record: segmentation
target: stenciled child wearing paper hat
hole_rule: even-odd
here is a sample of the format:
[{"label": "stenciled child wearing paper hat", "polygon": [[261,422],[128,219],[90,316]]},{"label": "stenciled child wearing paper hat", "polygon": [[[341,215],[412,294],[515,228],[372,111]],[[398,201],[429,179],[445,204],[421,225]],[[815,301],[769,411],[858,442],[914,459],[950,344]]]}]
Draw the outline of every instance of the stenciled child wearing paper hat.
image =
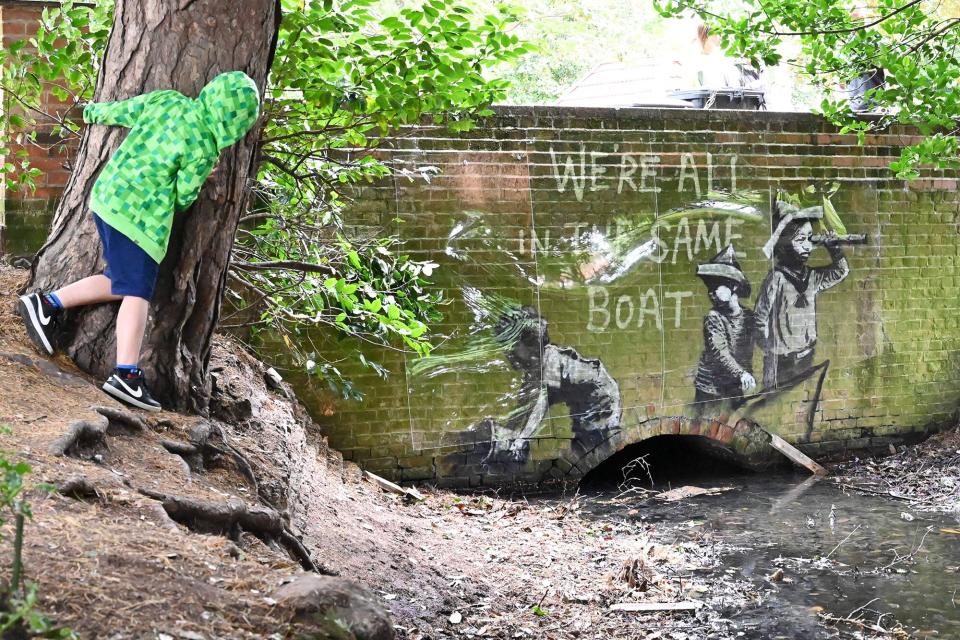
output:
[{"label": "stenciled child wearing paper hat", "polygon": [[20,297],[18,307],[32,341],[45,353],[53,354],[59,317],[65,309],[96,303],[121,301],[116,323],[117,367],[102,386],[107,393],[130,405],[156,412],[161,406],[151,396],[138,360],[160,263],[166,254],[175,211],[185,211],[195,200],[218,159],[221,151],[239,141],[258,120],[260,97],[255,82],[243,72],[235,71],[217,75],[203,88],[196,101],[172,90],[155,91],[122,101],[86,105],[83,115],[85,123],[127,127],[131,130],[98,177],[91,192],[90,206],[103,247],[106,270],[48,293],[34,293]]},{"label": "stenciled child wearing paper hat", "polygon": [[709,262],[698,265],[697,274],[706,285],[713,308],[705,315],[703,324],[704,346],[694,381],[698,412],[702,415],[726,406],[736,408],[742,404],[744,392],[757,386],[752,371],[755,323],[753,311],[741,305],[740,300],[751,295],[751,286],[741,268],[732,245],[729,245]]},{"label": "stenciled child wearing paper hat", "polygon": [[[766,256],[773,259],[774,265],[763,282],[755,310],[756,322],[764,358],[763,384],[765,388],[773,389],[795,380],[814,365],[814,351],[817,340],[816,303],[818,294],[842,282],[849,273],[849,267],[841,247],[826,241],[825,246],[831,258],[829,265],[810,268],[807,264],[814,247],[812,221],[823,219],[823,207],[800,208],[778,199],[774,204],[773,233],[763,249]],[[827,233],[826,238],[835,238],[835,234]]]}]

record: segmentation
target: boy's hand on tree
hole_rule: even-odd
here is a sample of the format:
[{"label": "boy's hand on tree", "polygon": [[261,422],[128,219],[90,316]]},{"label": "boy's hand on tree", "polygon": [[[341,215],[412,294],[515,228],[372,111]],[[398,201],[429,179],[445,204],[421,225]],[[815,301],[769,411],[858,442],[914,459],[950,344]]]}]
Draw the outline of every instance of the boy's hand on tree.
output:
[{"label": "boy's hand on tree", "polygon": [[743,372],[740,377],[742,390],[747,391],[756,387],[756,381],[752,374],[748,372]]}]

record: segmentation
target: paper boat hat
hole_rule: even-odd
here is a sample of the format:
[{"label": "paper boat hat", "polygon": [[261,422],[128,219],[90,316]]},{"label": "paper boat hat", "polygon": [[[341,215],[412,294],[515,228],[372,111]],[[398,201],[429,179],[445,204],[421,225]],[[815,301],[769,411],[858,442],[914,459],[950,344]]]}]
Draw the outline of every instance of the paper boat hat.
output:
[{"label": "paper boat hat", "polygon": [[770,238],[762,249],[764,254],[768,259],[773,257],[773,250],[787,226],[793,221],[802,220],[822,220],[824,215],[822,206],[809,207],[801,209],[794,205],[778,200],[774,204],[772,221],[773,231]]},{"label": "paper boat hat", "polygon": [[736,254],[733,246],[729,245],[708,262],[697,265],[697,275],[702,278],[722,278],[733,281],[737,286],[737,294],[745,298],[751,296],[751,285],[742,270],[736,258]]}]

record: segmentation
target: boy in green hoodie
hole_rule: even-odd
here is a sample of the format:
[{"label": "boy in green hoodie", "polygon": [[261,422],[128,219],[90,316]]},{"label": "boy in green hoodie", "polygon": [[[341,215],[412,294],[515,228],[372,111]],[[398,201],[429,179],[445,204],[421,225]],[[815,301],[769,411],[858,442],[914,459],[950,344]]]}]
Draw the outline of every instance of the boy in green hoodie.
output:
[{"label": "boy in green hoodie", "polygon": [[122,101],[87,105],[83,114],[85,123],[127,127],[131,130],[98,177],[91,192],[90,206],[102,243],[106,269],[102,275],[93,275],[46,294],[34,293],[20,297],[18,308],[32,341],[43,351],[52,355],[58,317],[66,309],[87,304],[121,301],[116,324],[117,366],[102,388],[123,402],[151,411],[160,411],[160,404],[151,397],[138,363],[143,336],[159,267],[167,251],[174,212],[186,210],[195,200],[223,150],[243,138],[258,118],[260,97],[255,82],[241,71],[219,74],[205,86],[195,101],[173,90],[156,91]]}]

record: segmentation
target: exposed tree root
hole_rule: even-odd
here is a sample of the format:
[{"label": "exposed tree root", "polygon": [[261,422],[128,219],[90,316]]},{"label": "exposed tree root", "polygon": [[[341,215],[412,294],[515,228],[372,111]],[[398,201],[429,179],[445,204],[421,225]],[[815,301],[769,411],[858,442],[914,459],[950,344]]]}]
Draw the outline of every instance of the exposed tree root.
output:
[{"label": "exposed tree root", "polygon": [[164,508],[162,504],[157,502],[149,502],[147,506],[148,513],[152,515],[152,520],[159,526],[165,529],[175,531],[179,531],[179,526],[177,522],[171,518]]},{"label": "exposed tree root", "polygon": [[168,418],[156,418],[153,422],[154,427],[159,430],[165,430],[170,429],[176,427],[176,423]]},{"label": "exposed tree root", "polygon": [[106,435],[133,435],[141,433],[149,427],[146,421],[135,414],[105,406],[92,406],[91,409],[100,415],[91,419],[74,421],[70,424],[66,433],[51,444],[49,451],[56,456],[68,456],[88,460],[105,455],[109,452]]},{"label": "exposed tree root", "polygon": [[104,498],[97,488],[83,475],[72,475],[57,486],[57,490],[61,495],[80,500],[100,501]]},{"label": "exposed tree root", "polygon": [[52,444],[49,450],[52,455],[59,456],[69,456],[84,459],[91,459],[98,455],[103,455],[108,451],[106,436],[109,426],[109,420],[102,415],[90,420],[77,420],[70,424],[66,433]]},{"label": "exposed tree root", "polygon": [[298,560],[305,569],[322,573],[326,571],[315,564],[306,549],[288,528],[280,513],[267,507],[255,506],[240,514],[239,523],[242,529],[253,533],[262,539],[265,534],[280,542],[290,556]]},{"label": "exposed tree root", "polygon": [[192,428],[189,434],[189,443],[170,440],[162,440],[161,444],[171,453],[181,456],[193,473],[203,473],[206,469],[219,467],[223,465],[223,459],[231,459],[237,470],[252,486],[255,495],[259,496],[259,485],[251,466],[244,456],[231,446],[227,441],[222,429],[218,426],[210,423],[201,423]]},{"label": "exposed tree root", "polygon": [[190,472],[197,473],[203,472],[204,468],[204,460],[201,451],[191,444],[178,441],[163,439],[161,444],[168,452],[180,456],[188,467]]},{"label": "exposed tree root", "polygon": [[246,531],[255,535],[269,546],[276,548],[278,544],[306,570],[329,575],[334,573],[315,564],[306,549],[291,531],[280,513],[265,506],[248,506],[244,501],[234,498],[224,502],[202,501],[184,497],[168,495],[148,489],[140,488],[139,493],[159,501],[168,517],[195,532],[223,535],[235,542],[239,540],[241,531]]},{"label": "exposed tree root", "polygon": [[284,547],[289,555],[300,562],[301,566],[306,570],[330,576],[339,576],[340,572],[330,568],[323,564],[314,562],[309,553],[309,552],[296,536],[289,529],[284,528],[278,536],[280,542]]},{"label": "exposed tree root", "polygon": [[93,406],[90,408],[108,419],[110,428],[109,433],[113,435],[123,434],[128,435],[132,432],[137,433],[141,433],[149,429],[148,423],[141,417],[132,413],[114,408],[102,406]]},{"label": "exposed tree root", "polygon": [[47,375],[51,381],[56,383],[64,387],[73,387],[84,386],[88,383],[78,376],[62,371],[55,363],[45,358],[35,358],[23,354],[0,351],[0,358],[23,365],[34,368]]}]

